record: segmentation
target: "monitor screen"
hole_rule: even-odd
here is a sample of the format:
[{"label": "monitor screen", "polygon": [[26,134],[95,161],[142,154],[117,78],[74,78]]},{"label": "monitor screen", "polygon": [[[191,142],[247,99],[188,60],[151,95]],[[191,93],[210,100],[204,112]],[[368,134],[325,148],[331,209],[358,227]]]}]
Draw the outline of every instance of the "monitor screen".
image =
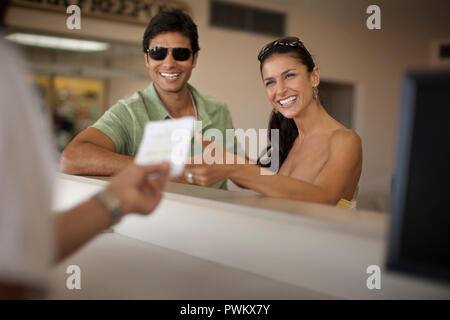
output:
[{"label": "monitor screen", "polygon": [[450,70],[410,73],[406,75],[404,83],[402,108],[401,112],[396,166],[393,178],[391,210],[391,220],[387,260],[387,270],[397,270],[450,282]]}]

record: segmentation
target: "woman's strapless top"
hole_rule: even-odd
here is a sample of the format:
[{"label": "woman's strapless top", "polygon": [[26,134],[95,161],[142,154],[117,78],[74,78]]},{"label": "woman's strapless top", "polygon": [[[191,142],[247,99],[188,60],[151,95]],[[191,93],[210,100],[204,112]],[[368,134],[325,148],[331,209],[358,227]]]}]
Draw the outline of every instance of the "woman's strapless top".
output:
[{"label": "woman's strapless top", "polygon": [[353,209],[356,209],[357,205],[357,198],[359,191],[359,186],[357,186],[353,195],[353,197],[351,201],[342,198],[339,201],[336,205],[337,207],[341,207]]},{"label": "woman's strapless top", "polygon": [[349,208],[352,209],[356,209],[356,200],[350,201],[349,201],[345,199],[340,199],[336,206],[341,207]]}]

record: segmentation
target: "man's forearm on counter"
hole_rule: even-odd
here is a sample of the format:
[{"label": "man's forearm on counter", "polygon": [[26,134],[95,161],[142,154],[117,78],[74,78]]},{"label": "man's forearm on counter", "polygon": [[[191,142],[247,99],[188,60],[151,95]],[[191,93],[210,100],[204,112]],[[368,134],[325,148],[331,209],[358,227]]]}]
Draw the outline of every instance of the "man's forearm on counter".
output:
[{"label": "man's forearm on counter", "polygon": [[130,163],[134,161],[134,157],[129,156],[116,153],[106,149],[102,148],[91,143],[81,143],[75,146],[69,147],[62,153],[60,163],[60,170],[65,173],[81,175],[100,175],[109,176],[117,174],[122,169]]}]

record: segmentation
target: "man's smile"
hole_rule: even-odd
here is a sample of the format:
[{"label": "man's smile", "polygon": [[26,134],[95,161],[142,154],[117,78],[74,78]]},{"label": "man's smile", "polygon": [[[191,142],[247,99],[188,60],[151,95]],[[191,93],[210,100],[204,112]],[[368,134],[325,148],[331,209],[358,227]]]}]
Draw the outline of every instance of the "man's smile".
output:
[{"label": "man's smile", "polygon": [[182,74],[179,72],[159,72],[160,75],[166,79],[170,80],[174,80],[178,78]]}]

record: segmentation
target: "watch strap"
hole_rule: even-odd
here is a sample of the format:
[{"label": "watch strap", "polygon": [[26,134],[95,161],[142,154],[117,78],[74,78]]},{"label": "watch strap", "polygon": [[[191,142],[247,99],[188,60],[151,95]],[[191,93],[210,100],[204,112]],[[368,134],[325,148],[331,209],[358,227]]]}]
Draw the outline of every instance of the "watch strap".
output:
[{"label": "watch strap", "polygon": [[120,221],[124,214],[121,208],[121,202],[119,198],[113,193],[107,189],[105,187],[105,189],[95,195],[95,198],[106,208],[109,213],[114,224]]}]

